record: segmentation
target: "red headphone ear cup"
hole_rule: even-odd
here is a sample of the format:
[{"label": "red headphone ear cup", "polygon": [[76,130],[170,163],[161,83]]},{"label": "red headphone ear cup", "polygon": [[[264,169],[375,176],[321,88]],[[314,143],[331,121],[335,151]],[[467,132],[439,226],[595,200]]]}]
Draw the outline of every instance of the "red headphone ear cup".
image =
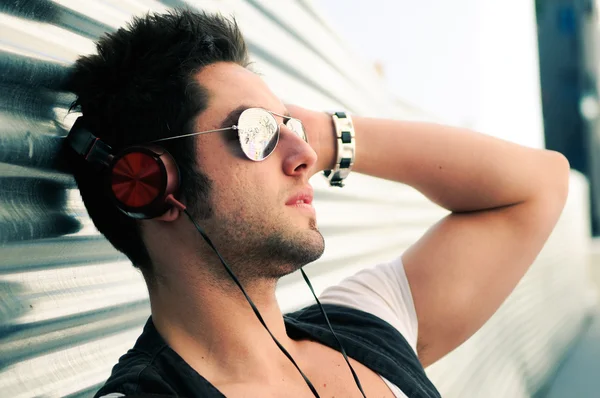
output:
[{"label": "red headphone ear cup", "polygon": [[138,146],[128,148],[115,156],[110,166],[109,183],[109,190],[113,200],[119,209],[131,217],[141,219],[158,217],[168,210],[171,205],[169,198],[177,194],[179,187],[179,170],[172,156],[163,148],[156,146]]},{"label": "red headphone ear cup", "polygon": [[160,194],[166,185],[164,181],[165,175],[159,164],[155,158],[146,153],[140,152],[130,152],[117,159],[112,168],[111,179],[111,186],[113,194],[118,201],[128,207],[137,208],[143,207],[152,203]]}]

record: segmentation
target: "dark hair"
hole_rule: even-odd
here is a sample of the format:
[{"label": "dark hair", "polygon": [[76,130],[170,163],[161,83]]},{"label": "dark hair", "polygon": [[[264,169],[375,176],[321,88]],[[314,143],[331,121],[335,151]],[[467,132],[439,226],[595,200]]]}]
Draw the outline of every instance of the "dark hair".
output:
[{"label": "dark hair", "polygon": [[[68,82],[68,89],[78,96],[72,107],[81,111],[88,127],[95,135],[111,146],[115,152],[127,146],[170,136],[193,132],[194,120],[207,107],[208,93],[194,79],[194,75],[205,66],[218,62],[231,62],[248,67],[248,55],[246,45],[236,23],[218,15],[186,10],[174,10],[166,14],[151,14],[135,19],[126,27],[102,37],[97,44],[98,54],[82,57],[76,62]],[[104,175],[71,151],[66,151],[68,163],[73,173],[88,212],[96,227],[116,249],[128,256],[132,263],[146,274],[151,270],[151,261],[141,236],[137,222],[121,213],[110,201],[103,187]],[[209,181],[196,164],[194,137],[163,142],[162,146],[172,154],[178,164],[181,175],[181,196],[189,204],[208,200]]]}]

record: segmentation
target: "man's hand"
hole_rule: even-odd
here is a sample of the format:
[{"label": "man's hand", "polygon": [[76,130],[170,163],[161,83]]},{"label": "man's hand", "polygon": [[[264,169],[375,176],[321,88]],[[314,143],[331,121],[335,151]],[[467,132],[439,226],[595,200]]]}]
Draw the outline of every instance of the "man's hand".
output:
[{"label": "man's hand", "polygon": [[285,104],[291,116],[300,120],[304,126],[309,143],[313,148],[317,154],[317,162],[312,173],[315,174],[323,170],[332,169],[335,165],[337,145],[331,116],[324,112],[319,112],[310,110],[294,105]]}]

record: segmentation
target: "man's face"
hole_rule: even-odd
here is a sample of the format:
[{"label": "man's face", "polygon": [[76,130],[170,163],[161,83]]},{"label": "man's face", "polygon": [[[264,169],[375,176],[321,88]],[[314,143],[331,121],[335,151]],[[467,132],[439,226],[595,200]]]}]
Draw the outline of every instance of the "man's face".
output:
[{"label": "man's face", "polygon": [[[316,154],[312,147],[283,125],[277,147],[267,159],[257,162],[249,160],[242,152],[237,134],[234,130],[198,136],[197,145],[198,165],[211,181],[210,204],[213,216],[203,222],[209,236],[223,256],[230,264],[239,278],[277,278],[294,271],[300,267],[319,258],[324,251],[324,239],[317,229],[315,213],[311,205],[298,205],[296,198],[307,199],[307,194],[312,198],[312,190],[307,180],[315,171]],[[228,63],[217,63],[204,68],[196,77],[199,83],[209,91],[208,108],[197,118],[196,131],[204,131],[238,124],[236,117],[231,118],[232,111],[250,107],[262,108],[280,114],[286,114],[285,106],[269,89],[260,77],[239,65]],[[278,123],[284,122],[281,117],[276,117]]]}]

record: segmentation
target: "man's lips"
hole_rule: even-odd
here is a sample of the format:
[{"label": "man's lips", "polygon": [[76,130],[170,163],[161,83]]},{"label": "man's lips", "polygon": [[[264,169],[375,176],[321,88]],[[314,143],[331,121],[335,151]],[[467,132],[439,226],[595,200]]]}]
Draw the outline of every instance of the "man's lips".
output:
[{"label": "man's lips", "polygon": [[313,189],[311,188],[304,188],[291,197],[289,199],[286,203],[287,206],[302,204],[311,205],[313,200]]}]

